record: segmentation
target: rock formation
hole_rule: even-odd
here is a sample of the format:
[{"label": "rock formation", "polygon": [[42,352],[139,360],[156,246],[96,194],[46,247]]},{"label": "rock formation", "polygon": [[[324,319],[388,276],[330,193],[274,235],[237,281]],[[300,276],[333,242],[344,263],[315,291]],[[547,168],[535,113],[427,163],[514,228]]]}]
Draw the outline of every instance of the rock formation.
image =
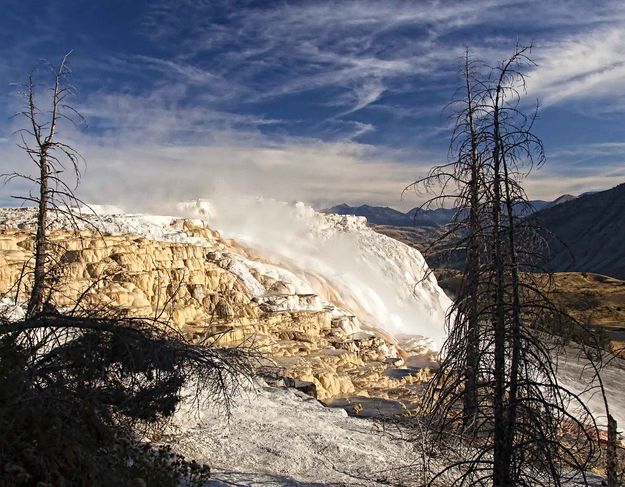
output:
[{"label": "rock formation", "polygon": [[[59,227],[52,234],[53,243],[59,244],[56,257],[60,263],[62,285],[55,293],[55,301],[59,307],[72,306],[84,292],[84,303],[89,306],[109,305],[137,317],[162,315],[189,337],[221,346],[252,346],[268,358],[265,364],[287,378],[311,383],[318,399],[325,401],[332,398],[350,396],[405,397],[408,384],[423,381],[428,369],[402,369],[404,373],[392,373],[404,364],[395,345],[381,336],[362,330],[357,318],[312,294],[298,294],[291,283],[277,280],[272,272],[262,272],[266,267],[253,265],[247,251],[224,239],[201,222],[181,219],[172,221],[169,230],[185,237],[178,242],[153,240],[133,234],[113,235],[86,229],[76,233]],[[24,300],[29,286],[28,276],[21,278],[22,270],[31,256],[33,247],[32,227],[27,218],[21,220],[3,210],[4,221],[0,218],[0,288],[5,306],[15,299]]]}]

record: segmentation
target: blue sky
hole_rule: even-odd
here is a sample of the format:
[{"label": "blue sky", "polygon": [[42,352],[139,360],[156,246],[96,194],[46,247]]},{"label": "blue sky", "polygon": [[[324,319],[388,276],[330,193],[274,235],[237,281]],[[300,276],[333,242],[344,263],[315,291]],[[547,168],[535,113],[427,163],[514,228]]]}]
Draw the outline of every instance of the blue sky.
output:
[{"label": "blue sky", "polygon": [[[288,2],[176,0],[146,2],[121,0],[4,0],[0,29],[0,80],[7,89],[0,126],[0,169],[24,167],[28,162],[14,147],[19,120],[10,118],[20,105],[19,85],[42,58],[54,61],[70,49],[74,83],[79,91],[73,103],[87,119],[86,127],[64,127],[62,134],[80,150],[89,164],[81,190],[83,197],[96,202],[139,204],[145,201],[207,196],[217,190],[308,202],[319,207],[340,202],[386,204],[404,209],[415,205],[419,198],[400,199],[401,190],[431,165],[446,159],[450,127],[443,109],[458,85],[458,63],[466,44],[477,58],[493,63],[509,54],[516,43],[533,43],[536,66],[529,74],[527,100],[539,100],[543,108],[535,131],[544,139],[549,163],[526,182],[530,197],[545,198],[614,186],[625,179],[625,1],[475,1],[308,1]],[[0,189],[0,201],[23,188],[13,186]]]}]

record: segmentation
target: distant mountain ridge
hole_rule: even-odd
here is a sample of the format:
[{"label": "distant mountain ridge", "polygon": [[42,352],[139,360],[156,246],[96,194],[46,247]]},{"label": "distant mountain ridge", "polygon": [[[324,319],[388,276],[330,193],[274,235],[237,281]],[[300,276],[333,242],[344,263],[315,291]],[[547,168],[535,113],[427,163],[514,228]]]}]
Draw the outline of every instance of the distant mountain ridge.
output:
[{"label": "distant mountain ridge", "polygon": [[625,182],[609,190],[598,192],[587,193],[558,205],[543,209],[533,215],[537,222],[556,237],[550,240],[550,268],[555,271],[584,271],[607,275],[625,280]]},{"label": "distant mountain ridge", "polygon": [[[379,206],[373,206],[365,204],[357,207],[348,205],[344,203],[321,211],[324,213],[332,213],[342,215],[353,215],[366,217],[368,222],[372,225],[383,225],[401,227],[438,227],[446,224],[450,222],[457,210],[454,208],[448,208],[426,209],[414,208],[404,213],[389,207]],[[529,211],[525,208],[519,208],[519,213],[523,216],[528,216],[533,213],[570,201],[576,198],[574,195],[565,194],[552,201],[534,200],[530,202],[533,211]]]},{"label": "distant mountain ridge", "polygon": [[[558,272],[574,271],[601,274],[625,280],[625,183],[605,191],[584,193],[579,196],[564,195],[550,202],[539,200],[531,202],[535,211],[526,216],[534,219],[552,235],[549,242],[550,249],[549,266],[550,270]],[[440,233],[440,226],[448,222],[454,214],[455,209],[421,210],[414,209],[404,213],[390,208],[365,205],[354,207],[344,204],[325,210],[326,212],[362,216],[366,217],[375,230],[402,241],[423,251]],[[440,266],[432,253],[429,257],[431,265]],[[446,262],[446,266],[454,265]]]},{"label": "distant mountain ridge", "polygon": [[408,214],[399,211],[389,207],[362,205],[357,207],[353,207],[344,203],[321,211],[324,213],[346,215],[364,216],[370,224],[383,224],[395,226],[410,226],[415,224]]}]

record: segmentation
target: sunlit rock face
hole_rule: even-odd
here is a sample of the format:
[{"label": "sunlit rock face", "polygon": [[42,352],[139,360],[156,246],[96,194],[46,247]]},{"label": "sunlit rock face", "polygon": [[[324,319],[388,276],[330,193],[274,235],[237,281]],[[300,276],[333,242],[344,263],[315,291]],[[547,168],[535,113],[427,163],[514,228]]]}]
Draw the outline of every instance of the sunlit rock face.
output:
[{"label": "sunlit rock face", "polygon": [[[67,222],[60,222],[52,234],[53,240],[63,245],[59,257],[65,283],[55,297],[59,306],[69,306],[91,285],[85,303],[123,308],[132,316],[153,316],[160,313],[188,336],[227,347],[247,343],[266,354],[280,374],[314,383],[319,400],[340,396],[373,394],[386,397],[427,376],[426,370],[414,369],[408,374],[393,374],[388,371],[402,365],[407,356],[400,343],[413,343],[413,354],[429,355],[440,339],[447,299],[431,277],[422,274],[428,270],[417,251],[369,230],[361,219],[318,214],[304,207],[285,207],[298,224],[293,230],[308,228],[307,233],[292,237],[286,230],[273,252],[268,241],[254,248],[254,230],[249,238],[226,239],[208,226],[206,211],[201,205],[184,210],[194,212],[194,218],[161,217],[115,213],[89,218],[102,234],[85,224],[80,235],[67,230]],[[0,292],[7,292],[19,279],[23,265],[32,254],[32,210],[6,210],[0,210]],[[22,279],[20,296],[24,299],[30,280]]]}]

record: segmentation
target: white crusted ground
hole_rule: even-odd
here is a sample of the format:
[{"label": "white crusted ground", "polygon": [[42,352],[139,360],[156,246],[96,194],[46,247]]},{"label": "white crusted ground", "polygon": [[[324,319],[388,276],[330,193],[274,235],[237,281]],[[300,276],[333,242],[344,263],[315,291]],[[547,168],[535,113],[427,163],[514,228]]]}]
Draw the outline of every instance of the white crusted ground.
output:
[{"label": "white crusted ground", "polygon": [[[229,421],[224,418],[223,411],[206,408],[199,413],[194,407],[177,412],[176,421],[179,431],[167,440],[179,452],[191,459],[210,464],[212,475],[208,486],[221,487],[231,486],[274,487],[341,487],[422,486],[422,457],[418,432],[384,424],[374,420],[348,417],[344,410],[327,408],[312,398],[298,391],[272,387],[262,384],[238,399]],[[595,487],[603,486],[601,477],[589,473],[589,485]],[[444,458],[430,459],[432,469],[439,462],[445,462]],[[581,480],[565,484],[571,487],[585,485]]]},{"label": "white crusted ground", "polygon": [[199,417],[193,411],[177,415],[181,432],[169,440],[176,445],[176,449],[190,458],[208,463],[211,467],[213,480],[208,484],[215,486],[343,486],[387,486],[403,478],[402,485],[419,485],[409,480],[416,470],[410,467],[417,461],[418,455],[406,432],[388,427],[386,431],[380,424],[371,420],[348,417],[343,409],[326,408],[312,398],[297,391],[270,387],[265,385],[239,399],[228,424],[220,413],[206,408]]},{"label": "white crusted ground", "polygon": [[[571,346],[567,348],[566,353],[559,357],[558,372],[559,379],[563,385],[580,395],[591,411],[600,427],[605,428],[607,424],[607,418],[603,399],[595,380],[594,387],[587,386],[592,380],[594,373],[588,362],[583,356],[579,348]],[[607,365],[600,373],[605,387],[611,414],[616,420],[622,433],[625,429],[625,361],[617,358],[612,358]]]}]

